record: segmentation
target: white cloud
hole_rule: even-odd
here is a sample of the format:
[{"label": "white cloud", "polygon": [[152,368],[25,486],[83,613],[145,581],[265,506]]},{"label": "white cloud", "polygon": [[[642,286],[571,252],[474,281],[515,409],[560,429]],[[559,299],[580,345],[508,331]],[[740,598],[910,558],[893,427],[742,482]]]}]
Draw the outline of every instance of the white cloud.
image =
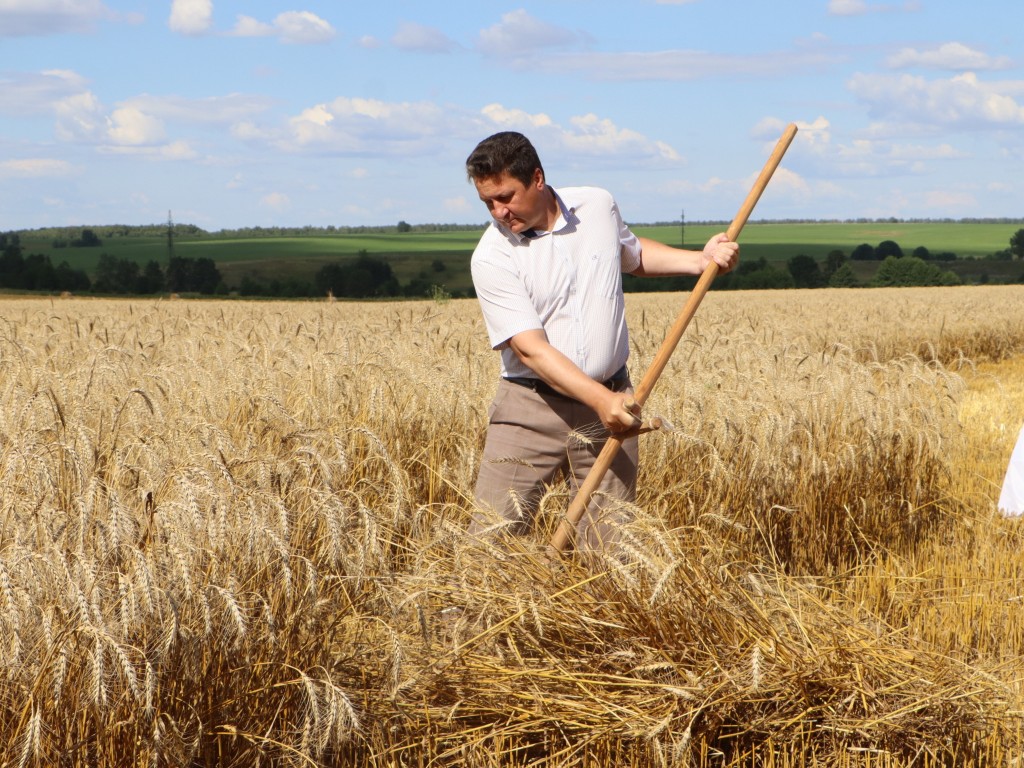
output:
[{"label": "white cloud", "polygon": [[[809,199],[812,195],[812,189],[807,180],[792,170],[784,166],[779,166],[772,175],[771,186],[773,193],[783,193],[790,197],[802,199]],[[759,175],[754,173],[747,180],[746,187],[752,187]]]},{"label": "white cloud", "polygon": [[171,30],[184,35],[201,35],[207,32],[212,25],[212,17],[213,9],[212,0],[172,0],[171,12],[168,23]]},{"label": "white cloud", "polygon": [[0,5],[0,37],[43,36],[91,31],[96,21],[114,18],[114,14],[99,0],[1,0]]},{"label": "white cloud", "polygon": [[912,48],[904,48],[889,58],[886,63],[890,68],[907,68],[914,67],[958,71],[970,70],[975,71],[1007,68],[1011,63],[1008,57],[995,58],[957,42],[949,42],[930,50],[919,50]]},{"label": "white cloud", "polygon": [[906,173],[917,174],[925,172],[928,167],[928,161],[953,159],[965,156],[947,143],[931,146],[927,145],[901,144],[878,140],[862,139],[858,138],[844,145],[840,145],[830,148],[836,168],[848,175],[857,175],[870,176],[886,173]]},{"label": "white cloud", "polygon": [[833,15],[859,15],[867,12],[867,6],[864,0],[830,0],[828,7],[829,13]]},{"label": "white cloud", "polygon": [[296,44],[309,44],[326,43],[333,39],[336,33],[332,25],[315,14],[305,11],[290,11],[278,15],[274,20],[274,27],[277,31],[282,42]]},{"label": "white cloud", "polygon": [[264,37],[275,36],[282,42],[292,44],[318,44],[330,42],[337,35],[334,27],[328,22],[315,14],[305,11],[287,11],[276,16],[272,23],[263,22],[253,17],[241,14],[237,16],[235,25],[228,34],[237,37]]},{"label": "white cloud", "polygon": [[1024,124],[1024,108],[1013,96],[1024,91],[1024,82],[983,82],[973,73],[969,72],[946,80],[930,80],[912,75],[855,74],[847,84],[851,92],[867,105],[871,114],[876,117],[898,120],[928,128],[939,126],[966,128],[1007,128]]},{"label": "white cloud", "polygon": [[334,115],[330,112],[325,104],[320,104],[305,110],[289,121],[292,132],[292,137],[297,144],[303,146],[315,143],[324,144],[329,143],[332,136],[330,125],[334,120]]},{"label": "white cloud", "polygon": [[780,119],[772,117],[761,118],[751,130],[751,135],[756,138],[763,139],[778,135],[783,131],[787,123]]},{"label": "white cloud", "polygon": [[270,108],[270,99],[266,97],[239,94],[191,99],[178,96],[154,96],[146,94],[126,100],[119,105],[123,107],[133,107],[162,119],[191,124],[228,124],[243,121]]},{"label": "white cloud", "polygon": [[565,47],[580,41],[578,35],[566,29],[543,22],[529,15],[527,11],[521,9],[504,14],[499,23],[481,31],[478,36],[477,49],[490,56],[521,58],[539,50]]},{"label": "white cloud", "polygon": [[231,124],[266,108],[267,102],[262,98],[237,95],[191,100],[178,97],[163,98],[146,95],[124,101],[111,110],[104,106],[93,92],[87,88],[87,82],[73,71],[52,70],[37,75],[23,76],[11,81],[11,98],[3,102],[4,106],[20,110],[22,114],[41,115],[52,114],[54,118],[54,134],[59,141],[92,144],[99,152],[137,155],[169,159],[193,159],[199,154],[186,140],[168,141],[165,120],[191,124],[217,123]]},{"label": "white cloud", "polygon": [[[780,211],[779,205],[794,211],[806,211],[809,204],[819,204],[823,201],[843,198],[848,192],[844,185],[837,184],[831,179],[810,178],[783,163],[775,171],[757,210],[765,211],[773,207]],[[734,181],[727,181],[714,177],[695,187],[701,196],[719,200],[730,198],[739,200],[745,196],[755,184],[759,172],[751,172],[747,177]],[[686,190],[687,196],[692,195],[692,190]]]},{"label": "white cloud", "polygon": [[178,140],[166,144],[141,146],[108,144],[97,147],[97,151],[102,154],[129,156],[160,160],[184,160],[197,158],[199,154],[187,141]]},{"label": "white cloud", "polygon": [[412,22],[402,22],[391,39],[393,45],[402,50],[426,53],[449,53],[456,47],[455,43],[442,32],[436,28],[423,25]]},{"label": "white cloud", "polygon": [[49,158],[26,158],[0,162],[0,178],[24,178],[61,177],[69,175],[72,171],[72,167],[67,161]]},{"label": "white cloud", "polygon": [[908,0],[903,3],[902,7],[889,4],[870,4],[862,0],[829,0],[828,10],[831,15],[844,16],[853,16],[876,12],[890,12],[899,10],[910,11],[920,11],[920,4],[915,0]]},{"label": "white cloud", "polygon": [[163,124],[159,119],[147,114],[135,107],[124,107],[114,110],[107,120],[107,139],[116,145],[131,146],[153,145],[163,142],[166,136]]},{"label": "white cloud", "polygon": [[72,71],[64,70],[49,70],[37,73],[16,73],[0,74],[0,91],[4,95],[0,100],[0,113],[19,117],[51,114],[56,104],[62,100],[86,91],[88,83],[85,78]]},{"label": "white cloud", "polygon": [[490,124],[490,130],[518,130],[530,136],[539,151],[557,151],[564,160],[585,159],[590,164],[596,160],[616,162],[628,158],[631,162],[654,161],[660,163],[681,161],[680,155],[666,143],[651,139],[635,131],[618,127],[611,120],[590,114],[570,118],[569,127],[556,124],[544,113],[531,114],[522,110],[506,108],[499,104],[489,104],[480,111]]},{"label": "white cloud", "polygon": [[572,73],[592,80],[613,82],[656,81],[677,82],[692,81],[714,77],[775,78],[794,73],[821,70],[838,59],[839,54],[823,49],[784,51],[755,55],[728,55],[699,50],[672,50],[645,52],[594,52],[564,53],[553,52],[540,56],[523,56],[506,60],[513,69],[561,75]]},{"label": "white cloud", "polygon": [[273,35],[275,31],[273,26],[246,15],[240,14],[236,17],[236,23],[230,34],[234,36],[245,37],[257,37]]},{"label": "white cloud", "polygon": [[[811,121],[794,121],[798,129],[796,140],[806,144],[827,144],[831,139],[831,122],[822,115]],[[772,117],[767,117],[759,121],[750,132],[753,137],[762,140],[776,142],[788,125],[784,120]]]},{"label": "white cloud", "polygon": [[277,212],[281,212],[286,210],[290,207],[291,203],[290,199],[286,193],[274,192],[263,196],[260,201],[261,205]]},{"label": "white cloud", "polygon": [[[156,146],[166,141],[165,122],[172,122],[188,126],[231,125],[232,134],[240,138],[252,138],[257,129],[248,119],[269,109],[270,101],[266,97],[237,94],[196,99],[144,95],[121,101],[112,111],[104,106],[81,78],[73,73],[57,71],[22,79],[11,90],[14,95],[8,104],[20,108],[26,114],[53,114],[55,118],[55,135],[62,141],[81,142],[119,146]],[[195,156],[192,149],[183,152],[179,146],[175,151],[182,156]]]},{"label": "white cloud", "polygon": [[926,160],[943,160],[963,158],[967,156],[964,152],[958,150],[948,143],[942,143],[935,146],[903,144],[895,144],[888,147],[888,157],[899,162],[914,162]]},{"label": "white cloud", "polygon": [[274,138],[275,133],[250,121],[242,121],[231,126],[230,132],[233,137],[243,141],[265,141]]},{"label": "white cloud", "polygon": [[566,146],[571,150],[582,154],[602,156],[611,153],[652,156],[664,161],[677,162],[681,160],[680,155],[670,146],[663,142],[651,140],[636,131],[617,127],[611,120],[600,118],[593,114],[571,118],[571,124],[576,130],[563,133]]},{"label": "white cloud", "polygon": [[165,159],[180,160],[197,158],[199,154],[189,143],[183,140],[176,140],[165,145],[159,148],[159,156]]},{"label": "white cloud", "polygon": [[332,101],[308,108],[289,120],[287,126],[287,137],[278,142],[278,146],[288,151],[316,151],[341,154],[402,155],[426,152],[439,136],[446,136],[458,131],[459,119],[450,112],[430,102],[388,102],[372,99],[340,97]]},{"label": "white cloud", "polygon": [[506,130],[518,130],[526,132],[532,129],[548,127],[553,125],[551,118],[543,113],[531,114],[522,110],[514,109],[508,109],[499,104],[491,104],[484,107],[481,111],[496,127]]},{"label": "white cloud", "polygon": [[1024,147],[1017,143],[1010,146],[1004,146],[1000,148],[1000,154],[1005,158],[1016,161],[1024,161]]},{"label": "white cloud", "polygon": [[[803,167],[818,177],[873,177],[885,175],[917,175],[929,171],[934,162],[963,158],[966,154],[947,142],[936,144],[915,144],[894,142],[884,138],[866,138],[856,137],[837,142],[833,140],[834,127],[826,117],[820,116],[812,121],[796,121],[799,131],[794,142],[800,146],[797,155]],[[782,121],[775,118],[765,118],[756,125],[752,133],[755,138],[763,140],[776,140],[784,125]]]},{"label": "white cloud", "polygon": [[375,99],[339,97],[331,101],[308,106],[278,125],[259,125],[251,121],[241,121],[232,125],[231,132],[238,139],[297,154],[378,157],[436,156],[451,149],[456,165],[474,143],[485,136],[500,130],[519,130],[531,136],[539,148],[549,152],[558,152],[565,162],[609,165],[647,163],[659,165],[682,162],[679,153],[667,143],[654,139],[595,114],[585,114],[570,118],[563,124],[557,124],[545,112],[533,113],[492,103],[473,113],[453,105],[441,105],[430,101],[391,102]]},{"label": "white cloud", "polygon": [[105,116],[103,106],[91,91],[83,91],[60,100],[53,104],[53,111],[56,117],[55,132],[58,138],[65,141],[96,141],[102,138],[105,128]]},{"label": "white cloud", "polygon": [[798,133],[802,135],[807,142],[814,143],[826,142],[830,139],[831,123],[824,116],[820,116],[812,121],[796,121]]},{"label": "white cloud", "polygon": [[899,11],[914,12],[922,10],[919,0],[905,0],[901,6],[886,4],[870,4],[862,0],[829,0],[828,10],[831,15],[844,16],[852,16],[875,12],[886,12]]}]

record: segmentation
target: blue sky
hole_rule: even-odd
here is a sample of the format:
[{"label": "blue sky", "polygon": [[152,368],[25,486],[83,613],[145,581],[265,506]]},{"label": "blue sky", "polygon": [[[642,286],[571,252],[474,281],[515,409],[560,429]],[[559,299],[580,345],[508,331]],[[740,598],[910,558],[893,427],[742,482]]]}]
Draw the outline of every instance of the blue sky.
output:
[{"label": "blue sky", "polygon": [[463,161],[477,141],[498,130],[521,130],[534,140],[552,185],[599,185],[612,190],[628,222],[731,219],[787,122],[802,129],[752,218],[1024,217],[1024,58],[1018,40],[1024,13],[1010,0],[790,0],[784,4],[752,0],[445,2],[349,2],[310,0],[0,0],[0,230],[60,225],[147,224],[172,218],[211,230],[249,226],[486,222],[487,214],[464,175]]}]

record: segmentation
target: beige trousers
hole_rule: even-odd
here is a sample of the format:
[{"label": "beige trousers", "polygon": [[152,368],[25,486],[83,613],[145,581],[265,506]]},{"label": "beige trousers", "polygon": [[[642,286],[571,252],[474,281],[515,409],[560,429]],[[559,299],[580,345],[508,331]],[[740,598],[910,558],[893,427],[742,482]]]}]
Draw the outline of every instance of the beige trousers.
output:
[{"label": "beige trousers", "polygon": [[[470,535],[482,535],[497,523],[506,523],[501,529],[520,535],[532,529],[539,501],[545,490],[561,476],[567,478],[574,494],[590,471],[607,438],[607,432],[594,411],[578,401],[565,397],[538,393],[527,387],[501,380],[489,411],[489,425],[475,492],[477,508],[470,526]],[[605,475],[577,528],[575,547],[582,550],[608,548],[615,542],[618,527],[630,517],[618,500],[631,502],[635,499],[638,458],[638,441],[635,436],[625,441]],[[589,441],[580,441],[573,433],[589,436]],[[632,391],[628,383],[621,391]]]}]

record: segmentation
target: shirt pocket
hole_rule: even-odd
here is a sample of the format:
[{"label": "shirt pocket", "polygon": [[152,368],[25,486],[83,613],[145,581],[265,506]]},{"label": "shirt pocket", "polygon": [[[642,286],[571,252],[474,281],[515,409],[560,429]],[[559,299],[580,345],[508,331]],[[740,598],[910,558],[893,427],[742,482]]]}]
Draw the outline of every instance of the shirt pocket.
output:
[{"label": "shirt pocket", "polygon": [[590,291],[594,294],[613,299],[620,295],[622,288],[621,264],[618,252],[601,251],[596,251],[587,256],[586,271]]}]

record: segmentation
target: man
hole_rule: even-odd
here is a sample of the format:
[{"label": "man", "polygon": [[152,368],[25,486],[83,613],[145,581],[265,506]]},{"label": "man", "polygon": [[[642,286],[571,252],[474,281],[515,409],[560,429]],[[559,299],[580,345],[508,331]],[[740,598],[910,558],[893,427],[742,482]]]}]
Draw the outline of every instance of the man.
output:
[{"label": "man", "polygon": [[[639,410],[631,399],[632,387],[626,368],[629,351],[621,273],[643,276],[699,275],[713,259],[725,273],[737,264],[739,248],[722,233],[711,238],[702,251],[680,250],[633,234],[624,223],[609,192],[588,186],[555,190],[548,185],[536,150],[523,134],[503,131],[482,141],[466,160],[467,173],[493,220],[475,248],[471,263],[473,279],[492,347],[501,353],[501,380],[489,411],[489,427],[475,492],[478,508],[469,531],[478,536],[497,525],[518,532],[530,529],[544,487],[562,473],[576,490],[591,468],[609,432],[627,431],[638,423]],[[626,439],[577,529],[576,548],[593,550],[608,546],[616,537],[616,527],[629,518],[614,500],[634,500],[639,451],[636,436]],[[589,439],[595,425],[602,428],[600,439]]]}]

